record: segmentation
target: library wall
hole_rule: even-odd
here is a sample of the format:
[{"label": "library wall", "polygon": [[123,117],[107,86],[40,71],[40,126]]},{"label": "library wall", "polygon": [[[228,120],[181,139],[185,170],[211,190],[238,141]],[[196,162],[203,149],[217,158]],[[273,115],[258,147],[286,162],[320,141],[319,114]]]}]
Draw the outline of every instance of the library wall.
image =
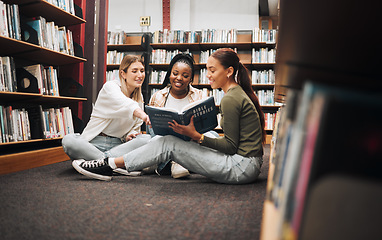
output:
[{"label": "library wall", "polygon": [[[226,0],[211,0],[207,1],[199,0],[171,0],[171,29],[176,30],[196,30],[216,28],[217,29],[229,29],[234,28],[240,30],[252,29],[258,25],[258,0],[238,0],[234,1]],[[138,1],[134,0],[109,0],[109,16],[108,27],[109,31],[121,31],[134,32],[162,30],[162,0],[144,0]],[[139,24],[139,16],[151,16],[151,26],[142,28]]]}]

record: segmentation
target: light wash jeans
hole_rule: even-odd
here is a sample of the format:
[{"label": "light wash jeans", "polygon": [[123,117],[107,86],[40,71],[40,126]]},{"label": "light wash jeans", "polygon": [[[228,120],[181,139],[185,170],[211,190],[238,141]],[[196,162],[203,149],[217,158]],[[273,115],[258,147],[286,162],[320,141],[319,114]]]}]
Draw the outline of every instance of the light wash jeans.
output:
[{"label": "light wash jeans", "polygon": [[235,184],[242,184],[254,182],[260,173],[260,169],[263,161],[262,157],[244,157],[238,154],[232,155],[225,154],[210,148],[202,146],[192,141],[187,142],[173,136],[165,136],[161,137],[155,137],[147,144],[124,155],[123,156],[127,171],[133,171],[172,160],[178,163],[190,171],[200,174],[220,183]]},{"label": "light wash jeans", "polygon": [[149,134],[143,134],[139,135],[135,138],[123,144],[119,138],[104,136],[97,136],[89,142],[81,137],[79,134],[70,134],[65,136],[62,140],[62,145],[65,152],[72,160],[79,159],[91,160],[98,159],[106,157],[119,157],[123,155],[148,143],[151,138]]}]

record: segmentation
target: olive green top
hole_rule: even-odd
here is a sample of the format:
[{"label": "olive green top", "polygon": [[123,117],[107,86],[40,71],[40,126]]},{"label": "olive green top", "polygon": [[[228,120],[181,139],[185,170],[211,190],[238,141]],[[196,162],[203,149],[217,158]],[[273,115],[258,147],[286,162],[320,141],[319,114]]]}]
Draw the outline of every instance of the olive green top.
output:
[{"label": "olive green top", "polygon": [[259,116],[255,106],[247,95],[240,86],[235,86],[227,91],[221,101],[220,107],[221,117],[221,126],[224,132],[224,136],[213,138],[205,137],[201,145],[209,147],[230,155],[237,154],[247,157],[259,157],[263,155],[262,136],[262,131]]}]

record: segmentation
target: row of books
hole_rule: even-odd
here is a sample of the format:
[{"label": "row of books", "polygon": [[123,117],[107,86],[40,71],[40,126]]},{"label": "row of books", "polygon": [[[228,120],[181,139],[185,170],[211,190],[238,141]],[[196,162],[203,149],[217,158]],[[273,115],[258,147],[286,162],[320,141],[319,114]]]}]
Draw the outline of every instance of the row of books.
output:
[{"label": "row of books", "polygon": [[268,130],[273,130],[275,125],[275,122],[277,113],[271,113],[265,112],[264,115],[265,125],[265,129]]},{"label": "row of books", "polygon": [[237,30],[235,29],[224,30],[216,29],[203,29],[205,30],[201,30],[201,37],[200,42],[203,43],[233,43],[237,42]]},{"label": "row of books", "polygon": [[0,1],[0,36],[8,37],[13,38],[19,40],[21,40],[21,26],[19,12],[19,8],[17,4],[7,4],[2,1]]},{"label": "row of books", "polygon": [[[315,224],[314,220],[321,206],[329,202],[323,202],[322,194],[330,195],[337,194],[334,198],[323,198],[328,201],[336,201],[333,207],[344,203],[344,199],[348,200],[350,194],[357,195],[359,188],[368,188],[375,185],[362,201],[367,203],[371,199],[375,199],[377,187],[381,179],[381,160],[382,152],[379,146],[382,141],[381,129],[382,115],[382,100],[380,91],[366,91],[354,88],[348,88],[306,81],[302,86],[302,90],[288,89],[286,104],[282,109],[279,122],[276,126],[274,146],[275,155],[269,161],[274,164],[274,173],[268,180],[267,200],[273,204],[272,216],[277,216],[272,222],[273,230],[278,234],[273,234],[276,239],[288,238],[293,239],[301,239],[301,235],[307,230],[306,223],[311,220],[310,224]],[[347,184],[338,185],[338,179],[346,180]],[[339,124],[332,124],[341,119],[347,119]],[[343,186],[347,186],[346,191],[340,191]],[[337,222],[343,220],[337,216],[335,216]],[[354,109],[363,114],[354,114]],[[354,185],[359,186],[358,189],[353,189]],[[333,217],[333,215],[328,215],[326,219]],[[361,159],[364,164],[359,164]],[[352,189],[352,193],[347,189]]]},{"label": "row of books", "polygon": [[195,31],[173,30],[172,30],[164,29],[163,31],[159,30],[154,32],[152,36],[152,43],[157,44],[162,43],[166,44],[173,43],[198,43],[199,39],[200,33]]},{"label": "row of books", "polygon": [[68,12],[74,15],[75,15],[75,11],[74,0],[46,0],[47,2],[60,8],[63,10]]},{"label": "row of books", "polygon": [[13,57],[5,56],[4,57],[0,57],[0,91],[4,91],[15,92],[17,91],[17,86],[15,64]]},{"label": "row of books", "polygon": [[260,105],[265,106],[271,106],[275,105],[274,96],[274,90],[257,90],[255,92],[258,98]]},{"label": "row of books", "polygon": [[[237,30],[235,29],[224,30],[210,29],[206,29],[199,31],[169,30],[165,29],[162,31],[155,31],[152,36],[152,43],[166,43],[164,44],[173,43],[229,43],[233,43],[237,42]],[[252,30],[252,42],[258,42],[275,43],[277,30],[273,29],[262,29],[256,28]]]},{"label": "row of books", "polygon": [[207,77],[207,68],[202,68],[201,70],[200,68],[199,77],[199,84],[209,84],[209,81]]},{"label": "row of books", "polygon": [[127,40],[128,34],[123,31],[115,32],[108,31],[107,40],[107,44],[112,45],[119,45],[126,44],[127,42]]},{"label": "row of books", "polygon": [[[253,48],[252,51],[252,58],[251,56],[252,63],[275,63],[276,59],[276,50],[272,48],[273,49],[263,48],[257,49]],[[153,49],[151,55],[151,63],[156,64],[169,64],[172,58],[177,54],[181,52],[177,49],[175,50],[157,49]],[[206,63],[209,56],[215,51],[217,50],[213,49],[209,49],[211,50],[201,51],[199,59],[199,63]],[[184,52],[189,53],[190,53],[189,49],[188,49]]]},{"label": "row of books", "polygon": [[199,63],[207,63],[208,58],[210,57],[212,53],[216,51],[216,49],[211,49],[209,50],[201,51],[200,54],[199,59]]},{"label": "row of books", "polygon": [[252,70],[252,84],[275,84],[275,73],[273,69],[268,69],[270,70],[261,70],[263,71]]},{"label": "row of books", "polygon": [[49,49],[67,54],[74,56],[74,48],[73,35],[72,31],[68,29],[64,26],[60,26],[56,25],[53,21],[48,22],[44,17],[39,16],[34,18],[28,19],[25,20],[25,27],[22,27],[23,36],[23,40]]},{"label": "row of books", "polygon": [[4,106],[0,105],[0,123],[1,127],[0,132],[0,138],[2,143],[24,141],[31,139],[31,135],[29,117],[28,113],[25,108],[19,109],[13,109],[12,106]]},{"label": "row of books", "polygon": [[161,71],[153,70],[151,73],[149,80],[149,83],[152,84],[162,84],[164,80],[165,76],[167,72],[168,71]]},{"label": "row of books", "polygon": [[154,49],[152,50],[151,59],[151,63],[156,64],[169,64],[173,57],[179,53],[183,52],[186,53],[190,53],[188,49],[185,51],[181,51],[177,49],[173,50],[159,49]]},{"label": "row of books", "polygon": [[41,105],[18,109],[11,106],[0,106],[0,138],[2,143],[22,141],[26,141],[32,139],[42,139],[62,137],[70,133],[74,133],[74,129],[71,109],[68,107],[43,109]]},{"label": "row of books", "polygon": [[23,81],[26,77],[30,81],[37,81],[37,89],[29,89],[28,92],[33,92],[43,94],[43,95],[60,96],[59,91],[58,74],[58,70],[52,66],[46,66],[39,64],[34,64],[36,65],[31,65],[20,68],[17,69],[17,74],[22,76],[18,76],[18,81]]},{"label": "row of books", "polygon": [[113,69],[115,70],[107,71],[106,74],[106,81],[120,80],[119,79],[119,70],[117,69]]},{"label": "row of books", "polygon": [[203,88],[204,95],[208,96],[209,98],[210,96],[214,97],[215,102],[218,106],[219,104],[220,106],[221,100],[224,96],[224,91],[220,89],[212,89],[212,90],[205,88]]},{"label": "row of books", "polygon": [[[156,44],[163,44],[186,43],[233,43],[237,42],[237,30],[233,29],[225,30],[210,29],[206,29],[199,31],[195,31],[173,30],[163,29],[165,30],[158,30],[152,33],[151,43]],[[262,29],[256,28],[252,30],[252,41],[256,43],[259,42],[265,42],[271,44],[276,43],[276,37],[277,29]],[[109,30],[107,40],[109,45],[126,44],[126,40],[129,35],[123,31],[117,32],[110,32]]]},{"label": "row of books", "polygon": [[[275,74],[274,70],[270,69],[268,70],[261,70],[263,71],[252,70],[252,84],[274,84],[275,82]],[[151,84],[161,84],[163,81],[167,72],[168,71],[157,70],[153,70],[150,75],[149,82]],[[198,81],[199,84],[209,84],[209,82],[207,76],[207,70],[206,68],[202,68],[199,72],[199,76]]]},{"label": "row of books", "polygon": [[253,48],[252,51],[252,63],[275,63],[276,61],[276,50],[272,48],[273,49],[263,48],[257,49]]},{"label": "row of books", "polygon": [[58,75],[58,70],[52,66],[45,66],[40,64],[36,64],[17,68],[14,62],[13,57],[6,56],[4,57],[0,57],[0,91],[9,92],[25,92],[43,94],[43,95],[60,96],[59,92]]},{"label": "row of books", "polygon": [[112,50],[114,51],[108,51],[107,54],[107,58],[106,60],[107,64],[117,64],[119,65],[124,57],[125,56],[129,54],[128,52],[120,52],[116,50]]},{"label": "row of books", "polygon": [[252,41],[254,42],[258,42],[275,43],[276,41],[276,36],[277,30],[275,29],[266,29],[254,28],[252,34]]},{"label": "row of books", "polygon": [[58,26],[52,21],[47,21],[44,17],[40,16],[29,18],[20,17],[18,4],[6,4],[0,1],[0,36],[2,36],[24,41],[41,46],[45,48],[60,52],[67,54],[74,55],[74,50],[73,33],[64,26]]},{"label": "row of books", "polygon": [[61,108],[53,108],[43,109],[42,112],[42,122],[44,138],[51,138],[62,137],[68,134],[73,133],[74,133],[74,129],[71,109],[68,107],[65,107]]}]

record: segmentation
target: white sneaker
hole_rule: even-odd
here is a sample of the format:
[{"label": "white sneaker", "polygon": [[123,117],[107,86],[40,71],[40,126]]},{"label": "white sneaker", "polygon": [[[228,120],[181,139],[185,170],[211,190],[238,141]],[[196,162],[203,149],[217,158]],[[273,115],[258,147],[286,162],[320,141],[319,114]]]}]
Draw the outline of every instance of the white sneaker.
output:
[{"label": "white sneaker", "polygon": [[131,176],[138,176],[142,175],[142,172],[140,171],[134,171],[130,172],[125,169],[121,168],[117,168],[113,170],[115,172],[122,175]]},{"label": "white sneaker", "polygon": [[173,162],[172,161],[171,170],[171,176],[174,178],[180,178],[189,176],[190,174],[188,170],[180,165],[180,164]]}]

